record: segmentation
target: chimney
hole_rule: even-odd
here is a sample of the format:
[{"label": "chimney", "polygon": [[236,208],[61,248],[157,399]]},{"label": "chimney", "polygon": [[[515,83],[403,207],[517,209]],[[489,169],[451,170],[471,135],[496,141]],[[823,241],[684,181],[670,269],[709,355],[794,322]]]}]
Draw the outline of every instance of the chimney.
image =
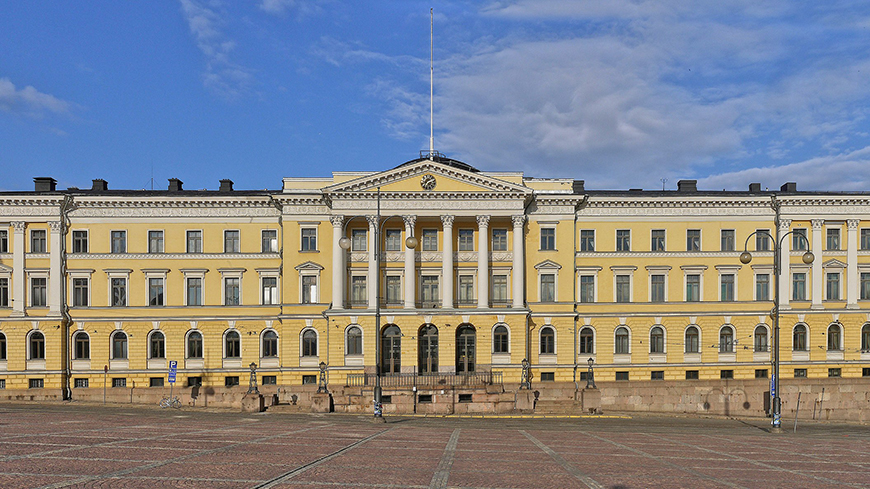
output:
[{"label": "chimney", "polygon": [[233,181],[229,179],[221,179],[220,182],[220,186],[219,191],[222,192],[232,192],[233,190]]},{"label": "chimney", "polygon": [[678,180],[678,192],[697,192],[697,180]]},{"label": "chimney", "polygon": [[102,179],[93,179],[92,182],[92,191],[104,191],[108,190],[108,185],[106,180]]},{"label": "chimney", "polygon": [[34,184],[34,188],[35,192],[54,192],[56,189],[56,180],[50,177],[33,177]]},{"label": "chimney", "polygon": [[584,193],[585,191],[585,181],[583,180],[574,180],[573,183],[573,193],[577,194]]},{"label": "chimney", "polygon": [[759,183],[750,183],[749,188],[749,192],[756,193],[761,192],[761,184]]},{"label": "chimney", "polygon": [[788,182],[782,185],[780,190],[783,192],[797,192],[796,183],[797,182]]},{"label": "chimney", "polygon": [[176,178],[170,178],[169,181],[169,185],[168,190],[171,192],[177,192],[183,190],[182,185],[183,187],[183,182],[180,180]]}]

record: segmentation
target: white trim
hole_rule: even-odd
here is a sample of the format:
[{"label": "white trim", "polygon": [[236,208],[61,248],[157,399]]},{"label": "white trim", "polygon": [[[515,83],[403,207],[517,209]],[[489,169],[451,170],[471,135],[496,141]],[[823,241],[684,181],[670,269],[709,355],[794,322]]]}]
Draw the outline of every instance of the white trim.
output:
[{"label": "white trim", "polygon": [[[308,326],[302,329],[299,333],[299,348],[298,355],[300,359],[307,358],[320,358],[320,341],[319,332],[316,328]],[[303,355],[303,338],[306,331],[313,331],[316,336],[316,341],[315,346],[316,350],[315,355]]]},{"label": "white trim", "polygon": [[668,266],[646,266],[648,277],[648,302],[653,302],[652,297],[652,277],[655,275],[664,275],[664,294],[662,302],[669,302],[669,295],[668,291],[669,287],[669,273],[672,267]]},{"label": "white trim", "polygon": [[[614,358],[618,355],[625,355],[630,356],[632,352],[632,331],[630,327],[626,324],[619,324],[613,329],[614,349]],[[617,353],[617,343],[616,339],[618,328],[625,328],[628,332],[628,351],[621,353]],[[614,359],[615,363],[620,363],[616,362]]]},{"label": "white trim", "polygon": [[[650,326],[648,330],[649,345],[648,352],[652,355],[667,354],[668,350],[667,345],[667,329],[663,324],[657,323]],[[657,327],[663,331],[663,352],[652,352],[652,345],[651,336],[652,330]]]},{"label": "white trim", "polygon": [[[589,355],[595,359],[597,352],[597,341],[598,337],[596,328],[590,324],[586,324],[579,327],[578,329],[576,341],[577,341],[577,352],[578,356],[584,356]],[[589,328],[592,332],[592,352],[586,353],[580,352],[580,344],[579,339],[584,328]]]}]

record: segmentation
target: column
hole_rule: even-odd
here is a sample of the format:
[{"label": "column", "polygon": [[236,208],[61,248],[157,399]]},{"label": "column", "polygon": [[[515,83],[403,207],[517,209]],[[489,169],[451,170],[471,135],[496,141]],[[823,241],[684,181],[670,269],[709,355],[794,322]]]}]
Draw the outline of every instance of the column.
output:
[{"label": "column", "polygon": [[860,281],[859,279],[857,258],[858,242],[858,231],[859,219],[849,219],[847,222],[847,276],[846,280],[847,292],[847,308],[854,309],[858,308],[857,302],[858,298]]},{"label": "column", "polygon": [[371,215],[367,217],[369,225],[369,234],[368,273],[366,286],[368,298],[368,309],[375,309],[378,299],[377,295],[378,285],[378,256],[380,251],[378,246],[379,240],[379,227],[378,216]]},{"label": "column", "polygon": [[488,234],[488,227],[490,220],[490,216],[486,215],[477,216],[477,220],[479,229],[478,238],[478,308],[488,308],[489,277],[488,262]]},{"label": "column", "polygon": [[521,308],[524,306],[524,295],[525,291],[524,284],[524,229],[525,215],[512,215],[513,231],[513,245],[512,280],[513,308]]},{"label": "column", "polygon": [[53,221],[48,223],[50,228],[49,250],[50,252],[50,273],[48,282],[49,292],[48,299],[49,311],[49,315],[58,316],[61,314],[61,287],[64,280],[61,271],[61,221]]},{"label": "column", "polygon": [[453,228],[454,216],[450,215],[441,216],[443,229],[442,264],[443,286],[443,293],[442,308],[454,308],[453,299]]},{"label": "column", "polygon": [[26,223],[22,221],[15,221],[11,223],[13,228],[13,288],[12,292],[13,310],[10,316],[17,317],[21,317],[25,315],[25,309],[26,285],[27,279],[25,269],[25,235]]},{"label": "column", "polygon": [[340,247],[340,241],[343,236],[344,215],[334,215],[329,217],[333,226],[332,265],[332,308],[337,309],[343,309],[345,302],[345,288],[346,267],[345,263],[346,255],[346,251]]},{"label": "column", "polygon": [[822,267],[823,261],[822,257],[823,229],[824,220],[818,219],[811,220],[812,228],[812,250],[815,256],[815,259],[812,265],[812,309],[821,309],[824,307],[822,303],[823,299],[824,285],[823,271]]},{"label": "column", "polygon": [[[790,239],[788,238],[782,240],[782,246],[780,250],[780,264],[779,287],[779,304],[781,309],[788,309],[790,296],[789,294],[790,286]],[[780,238],[790,231],[791,219],[780,219],[779,232]]]},{"label": "column", "polygon": [[[415,250],[405,246],[404,269],[404,309],[415,309],[415,283],[416,279],[415,268]],[[405,228],[405,235],[406,239],[412,236],[417,216],[409,215],[403,217]]]}]

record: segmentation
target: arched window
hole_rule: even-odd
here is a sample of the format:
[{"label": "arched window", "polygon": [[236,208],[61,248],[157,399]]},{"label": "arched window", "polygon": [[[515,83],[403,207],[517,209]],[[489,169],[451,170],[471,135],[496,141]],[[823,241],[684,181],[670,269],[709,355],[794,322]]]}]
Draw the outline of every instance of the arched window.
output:
[{"label": "arched window", "polygon": [[381,341],[382,341],[381,356],[381,369],[384,374],[399,374],[401,370],[401,341],[402,333],[398,326],[390,324],[383,329]]},{"label": "arched window", "polygon": [[768,352],[768,332],[766,326],[760,323],[755,329],[754,336],[754,352]]},{"label": "arched window", "polygon": [[123,360],[128,358],[128,336],[122,331],[117,331],[111,336],[112,354],[112,359],[119,360]]},{"label": "arched window", "polygon": [[240,334],[236,331],[232,330],[225,333],[225,345],[224,358],[241,358],[240,339]]},{"label": "arched window", "polygon": [[476,330],[472,325],[467,323],[459,326],[456,332],[456,373],[473,373],[475,370],[476,354]]},{"label": "arched window", "polygon": [[302,356],[309,356],[316,357],[318,353],[317,352],[317,334],[313,329],[308,329],[303,332],[302,337]]},{"label": "arched window", "polygon": [[579,354],[594,354],[594,330],[590,327],[584,327],[580,329],[579,340]]},{"label": "arched window", "polygon": [[870,351],[870,322],[863,325],[861,332],[861,351],[866,352]]},{"label": "arched window", "polygon": [[30,354],[29,359],[34,360],[45,360],[45,338],[42,332],[36,331],[31,334],[29,341],[30,350]]},{"label": "arched window", "polygon": [[6,338],[5,334],[1,333],[0,334],[0,360],[6,360],[7,358],[6,342]]},{"label": "arched window", "polygon": [[493,331],[493,353],[509,353],[509,331],[506,325],[496,325]]},{"label": "arched window", "polygon": [[827,340],[827,350],[842,350],[841,333],[841,326],[835,323],[830,325],[828,329]]},{"label": "arched window", "polygon": [[165,335],[159,331],[154,331],[150,334],[149,343],[149,358],[156,359],[165,359],[166,355],[165,350]]},{"label": "arched window", "polygon": [[202,334],[198,331],[192,331],[188,333],[186,344],[187,344],[187,358],[203,358],[203,339]]},{"label": "arched window", "polygon": [[78,331],[74,336],[73,344],[74,342],[74,359],[78,359],[81,360],[90,358],[89,335],[84,331]]},{"label": "arched window", "polygon": [[418,372],[425,374],[438,373],[439,342],[438,328],[432,324],[425,324],[418,330]]},{"label": "arched window", "polygon": [[540,334],[540,354],[555,354],[555,331],[552,327],[546,326],[541,329]]},{"label": "arched window", "polygon": [[352,326],[347,329],[346,336],[346,355],[363,355],[362,342],[362,331],[360,327],[356,326]]},{"label": "arched window", "polygon": [[650,331],[650,353],[660,354],[664,352],[664,343],[665,345],[664,336],[664,332],[663,328],[659,326],[654,326]]},{"label": "arched window", "polygon": [[793,350],[798,351],[806,351],[808,348],[807,336],[808,338],[807,330],[806,326],[802,324],[797,324],[793,330]]},{"label": "arched window", "polygon": [[263,333],[262,338],[262,357],[278,357],[278,336],[276,332],[272,330],[268,330]]},{"label": "arched window", "polygon": [[629,330],[626,326],[621,326],[616,329],[615,334],[615,354],[630,354],[630,335]]},{"label": "arched window", "polygon": [[700,353],[700,334],[699,330],[696,326],[692,325],[686,328],[685,335],[685,353]]},{"label": "arched window", "polygon": [[734,329],[730,326],[726,325],[720,329],[719,342],[719,353],[734,353]]}]

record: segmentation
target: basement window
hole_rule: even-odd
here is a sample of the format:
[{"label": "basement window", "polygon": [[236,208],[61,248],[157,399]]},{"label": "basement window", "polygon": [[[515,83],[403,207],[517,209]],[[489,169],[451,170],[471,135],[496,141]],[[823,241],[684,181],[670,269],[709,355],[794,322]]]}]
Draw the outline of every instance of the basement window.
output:
[{"label": "basement window", "polygon": [[432,394],[420,394],[418,397],[418,403],[431,403],[433,402],[433,398]]},{"label": "basement window", "polygon": [[540,377],[541,381],[550,382],[556,381],[555,380],[555,373],[553,372],[541,372]]},{"label": "basement window", "polygon": [[459,402],[462,403],[468,403],[472,402],[472,394],[459,394]]}]

